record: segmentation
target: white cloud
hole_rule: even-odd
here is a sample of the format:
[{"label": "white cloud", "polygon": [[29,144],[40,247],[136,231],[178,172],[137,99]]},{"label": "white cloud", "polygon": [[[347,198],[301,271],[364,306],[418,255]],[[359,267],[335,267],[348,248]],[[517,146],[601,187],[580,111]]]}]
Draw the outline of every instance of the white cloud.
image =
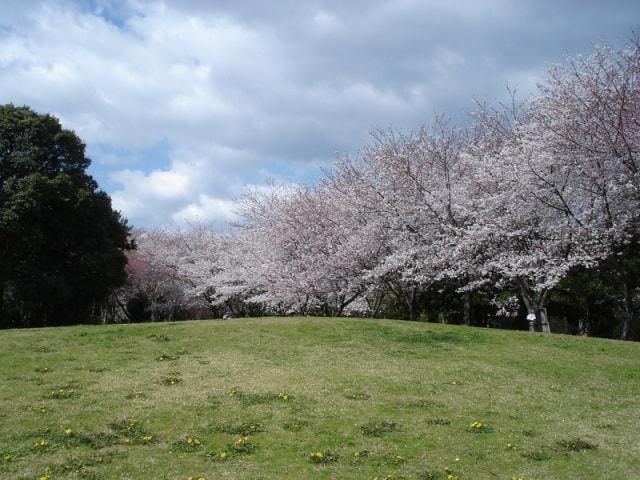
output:
[{"label": "white cloud", "polygon": [[208,195],[200,195],[197,203],[191,203],[179,211],[172,215],[172,219],[178,224],[193,223],[210,223],[214,221],[225,221],[230,222],[238,219],[236,212],[236,205],[234,201],[230,200],[212,197]]},{"label": "white cloud", "polygon": [[121,185],[122,188],[112,193],[113,204],[115,208],[131,218],[142,218],[147,215],[149,223],[161,223],[164,216],[189,200],[191,196],[190,185],[190,177],[171,170],[163,171],[156,170],[146,174],[141,171],[134,171],[126,169],[112,174],[112,180]]},{"label": "white cloud", "polygon": [[[336,151],[356,151],[372,127],[410,128],[442,109],[456,117],[471,107],[472,96],[498,98],[508,80],[520,84],[521,91],[530,92],[544,65],[589,44],[596,26],[617,33],[624,30],[624,20],[640,10],[634,2],[620,4],[622,15],[595,4],[580,8],[580,22],[575,21],[575,4],[549,10],[535,3],[525,7],[498,0],[480,8],[473,2],[455,3],[440,1],[354,2],[211,2],[196,0],[169,2],[138,0],[109,1],[3,0],[0,9],[0,103],[25,104],[60,117],[64,125],[75,130],[97,155],[98,181],[110,182],[114,204],[136,225],[202,219],[230,220],[233,200],[247,183],[262,183],[267,175],[298,182],[332,159]],[[139,159],[138,152],[154,151],[158,145],[166,150],[156,158]]]}]

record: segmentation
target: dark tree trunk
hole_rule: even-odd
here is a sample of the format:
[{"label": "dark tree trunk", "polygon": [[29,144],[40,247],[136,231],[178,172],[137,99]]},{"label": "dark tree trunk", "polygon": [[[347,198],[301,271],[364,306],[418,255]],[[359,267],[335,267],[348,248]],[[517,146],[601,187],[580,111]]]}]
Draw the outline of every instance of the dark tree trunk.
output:
[{"label": "dark tree trunk", "polygon": [[373,300],[371,300],[369,296],[364,296],[367,303],[369,310],[371,313],[372,318],[376,318],[379,313],[382,306],[382,303],[385,295],[383,289],[379,292],[375,292],[373,295]]},{"label": "dark tree trunk", "polygon": [[[4,282],[0,281],[0,319],[5,318],[4,309],[4,288],[5,290]],[[2,327],[2,320],[0,320],[0,327]]]},{"label": "dark tree trunk", "polygon": [[417,300],[417,287],[412,287],[409,292],[404,295],[408,313],[408,318],[411,320],[418,320],[418,314],[416,302]]},{"label": "dark tree trunk", "polygon": [[631,292],[628,285],[628,283],[625,278],[623,281],[624,311],[624,318],[620,335],[620,339],[625,340],[628,338],[629,332],[633,318],[634,311],[633,310],[633,301]]},{"label": "dark tree trunk", "polygon": [[463,297],[463,303],[464,301],[463,310],[463,314],[464,324],[468,326],[472,324],[473,319],[472,318],[472,311],[471,292],[464,292]]},{"label": "dark tree trunk", "polygon": [[535,331],[539,328],[544,333],[551,333],[548,317],[545,306],[548,290],[536,291],[531,288],[526,280],[522,279],[518,283],[521,295],[528,313],[528,317],[534,315],[536,319],[534,326],[529,320],[530,331]]},{"label": "dark tree trunk", "polygon": [[412,320],[416,320],[417,318],[416,304],[418,295],[418,287],[407,287],[404,289],[400,285],[396,289],[391,281],[387,281],[386,283],[389,289],[400,304],[404,304],[407,314],[407,319]]}]

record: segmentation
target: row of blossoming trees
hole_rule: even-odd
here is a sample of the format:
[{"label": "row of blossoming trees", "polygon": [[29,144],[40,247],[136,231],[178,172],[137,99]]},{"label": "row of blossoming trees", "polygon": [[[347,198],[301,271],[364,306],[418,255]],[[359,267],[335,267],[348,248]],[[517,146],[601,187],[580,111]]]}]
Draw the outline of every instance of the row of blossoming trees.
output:
[{"label": "row of blossoming trees", "polygon": [[618,335],[627,338],[638,306],[637,240],[640,199],[640,45],[636,37],[621,51],[599,48],[588,58],[575,58],[565,66],[553,67],[531,101],[496,110],[481,106],[468,127],[456,128],[441,116],[427,126],[405,135],[391,130],[374,132],[371,141],[356,158],[340,157],[319,182],[311,186],[277,186],[250,191],[239,203],[244,221],[227,235],[200,226],[182,232],[155,230],[137,233],[138,249],[130,256],[131,288],[145,294],[146,308],[155,318],[168,317],[187,306],[234,312],[287,314],[366,315],[395,312],[398,316],[417,320],[428,303],[440,295],[452,295],[461,306],[461,318],[468,322],[479,297],[495,307],[494,314],[511,312],[537,319],[531,325],[546,332],[550,329],[545,306],[551,292],[577,272],[600,270],[610,277],[620,294],[614,306],[622,311]]}]

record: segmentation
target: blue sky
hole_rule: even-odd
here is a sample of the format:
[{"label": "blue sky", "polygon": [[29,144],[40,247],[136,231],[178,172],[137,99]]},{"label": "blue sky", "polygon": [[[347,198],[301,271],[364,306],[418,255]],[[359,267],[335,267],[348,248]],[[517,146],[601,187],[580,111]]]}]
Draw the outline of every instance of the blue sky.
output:
[{"label": "blue sky", "polygon": [[67,1],[1,0],[0,5],[0,103],[26,104],[38,111],[56,114],[67,128],[74,129],[86,143],[93,162],[91,172],[134,226],[173,225],[198,221],[223,223],[234,218],[234,202],[248,185],[261,186],[271,179],[294,183],[314,181],[339,153],[355,154],[367,140],[370,129],[389,126],[406,131],[428,121],[437,113],[446,113],[457,122],[465,122],[477,99],[495,103],[505,98],[506,84],[515,86],[522,96],[531,95],[550,63],[562,63],[568,55],[587,54],[594,44],[622,45],[640,25],[640,1],[624,1],[404,0],[392,1],[198,1]]}]

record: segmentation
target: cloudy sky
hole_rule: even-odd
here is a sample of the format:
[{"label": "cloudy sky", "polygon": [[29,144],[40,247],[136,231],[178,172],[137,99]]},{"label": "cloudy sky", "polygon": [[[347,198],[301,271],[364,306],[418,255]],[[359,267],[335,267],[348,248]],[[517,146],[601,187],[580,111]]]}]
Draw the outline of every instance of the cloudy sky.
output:
[{"label": "cloudy sky", "polygon": [[356,153],[372,128],[393,126],[404,131],[427,121],[441,111],[462,123],[478,98],[496,103],[504,98],[506,84],[515,86],[522,95],[531,94],[549,64],[563,62],[567,55],[588,53],[594,44],[622,45],[640,25],[640,1],[449,0],[348,1],[252,0],[111,1],[103,0],[54,1],[0,0],[0,103],[27,104],[38,112],[54,114],[85,141],[93,164],[90,170],[118,208],[136,227],[199,221],[223,223],[233,218],[234,202],[247,185],[260,185],[269,180],[297,183],[313,181],[338,153]]}]

